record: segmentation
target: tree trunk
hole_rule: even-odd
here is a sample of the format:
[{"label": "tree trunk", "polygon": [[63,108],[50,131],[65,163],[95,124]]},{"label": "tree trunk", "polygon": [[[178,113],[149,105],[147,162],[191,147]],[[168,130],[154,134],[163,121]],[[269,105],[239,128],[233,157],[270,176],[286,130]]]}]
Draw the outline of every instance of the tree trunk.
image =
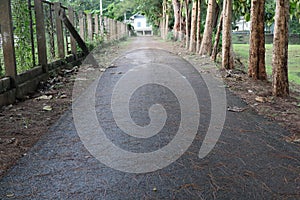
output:
[{"label": "tree trunk", "polygon": [[169,28],[169,15],[167,12],[166,16],[165,27],[165,37],[163,38],[167,39]]},{"label": "tree trunk", "polygon": [[289,11],[289,1],[283,0],[276,0],[275,23],[274,31],[273,52],[272,66],[273,68],[273,95],[278,96],[289,96],[288,68],[288,33]]},{"label": "tree trunk", "polygon": [[220,18],[219,24],[217,30],[215,41],[212,53],[211,59],[212,59],[215,63],[216,59],[218,52],[218,48],[221,35],[222,28],[223,24],[223,13],[221,13]]},{"label": "tree trunk", "polygon": [[193,0],[192,13],[191,23],[190,40],[189,51],[194,52],[196,51],[196,44],[197,34],[196,36],[197,32],[197,0]]},{"label": "tree trunk", "polygon": [[198,0],[197,13],[197,37],[196,52],[199,52],[201,43],[201,4],[202,0]]},{"label": "tree trunk", "polygon": [[222,67],[226,69],[232,69],[234,68],[234,64],[232,47],[231,34],[232,30],[231,26],[232,12],[232,0],[224,0],[223,5],[223,21],[222,48]]},{"label": "tree trunk", "polygon": [[211,55],[212,47],[212,37],[213,31],[214,13],[214,9],[216,2],[216,0],[209,0],[208,3],[207,14],[206,19],[204,32],[202,41],[199,53],[201,55],[206,55],[210,56]]},{"label": "tree trunk", "polygon": [[174,13],[174,25],[173,29],[174,33],[174,39],[176,42],[179,38],[180,27],[181,19],[181,11],[180,6],[181,8],[180,0],[172,0],[173,7]]},{"label": "tree trunk", "polygon": [[161,36],[164,40],[165,38],[165,32],[166,22],[165,24],[166,18],[166,0],[164,0],[163,3],[163,17],[161,21],[162,21],[161,24]]},{"label": "tree trunk", "polygon": [[214,12],[213,19],[213,29],[217,27],[218,23],[219,15],[221,10],[220,9],[220,5],[219,7],[218,3],[216,3],[213,8],[213,14]]},{"label": "tree trunk", "polygon": [[186,34],[185,32],[186,36],[185,38],[186,44],[186,49],[188,49],[189,48],[190,32],[189,30],[190,24],[189,25],[190,15],[189,4],[190,0],[185,0],[185,4],[186,18]]},{"label": "tree trunk", "polygon": [[179,37],[179,41],[182,41],[183,39],[183,32],[184,34],[183,25],[183,17],[182,13],[183,7],[183,1],[182,0],[178,1],[180,2],[180,16],[179,14],[180,18],[180,24]]},{"label": "tree trunk", "polygon": [[265,4],[265,0],[252,0],[251,3],[251,28],[250,41],[249,60],[248,75],[254,79],[262,80],[266,80],[267,78],[265,67],[265,45],[264,20]]}]

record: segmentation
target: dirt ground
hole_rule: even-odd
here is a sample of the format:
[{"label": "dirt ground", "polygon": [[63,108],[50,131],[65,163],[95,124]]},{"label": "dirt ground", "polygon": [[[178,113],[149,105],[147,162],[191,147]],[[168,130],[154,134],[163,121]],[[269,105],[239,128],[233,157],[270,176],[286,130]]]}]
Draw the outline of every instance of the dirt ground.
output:
[{"label": "dirt ground", "polygon": [[[73,85],[77,71],[81,69],[76,66],[70,70],[64,70],[52,77],[45,83],[41,83],[39,90],[35,93],[28,95],[25,100],[0,108],[0,177],[3,176],[8,169],[15,164],[18,159],[26,154],[26,153],[39,139],[60,117],[66,110],[70,109],[72,102],[72,91]],[[289,137],[283,139],[289,142],[300,143],[300,104],[300,86],[292,86],[295,92],[291,92],[291,97],[287,98],[275,98],[271,96],[271,82],[255,82],[248,78],[246,74],[241,70],[234,70],[232,71],[221,71],[221,75],[224,77],[224,81],[229,90],[238,95],[259,113],[279,122],[283,126],[290,130],[291,134]],[[128,49],[130,42],[124,40],[123,42],[102,48],[100,57],[102,66],[105,67],[109,66],[112,60]],[[170,51],[181,56],[193,64],[199,62],[199,56],[188,52],[180,43],[169,42],[160,44]],[[234,112],[242,112],[242,110],[235,108]],[[242,68],[242,64],[237,62],[239,68]],[[162,39],[156,38],[157,43]]]}]

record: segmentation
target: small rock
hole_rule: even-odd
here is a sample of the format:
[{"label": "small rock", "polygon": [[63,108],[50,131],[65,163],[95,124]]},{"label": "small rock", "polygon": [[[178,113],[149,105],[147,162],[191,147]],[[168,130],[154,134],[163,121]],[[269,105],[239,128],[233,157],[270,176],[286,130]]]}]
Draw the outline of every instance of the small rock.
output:
[{"label": "small rock", "polygon": [[155,186],[153,189],[154,192],[157,192],[157,188]]}]

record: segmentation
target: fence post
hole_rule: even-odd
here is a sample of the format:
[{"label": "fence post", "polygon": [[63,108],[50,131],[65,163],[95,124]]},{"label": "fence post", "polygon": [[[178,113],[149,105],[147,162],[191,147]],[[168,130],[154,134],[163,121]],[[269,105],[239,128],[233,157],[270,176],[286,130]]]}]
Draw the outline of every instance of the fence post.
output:
[{"label": "fence post", "polygon": [[110,40],[114,40],[114,32],[115,34],[114,29],[114,20],[113,19],[109,19],[110,21]]},{"label": "fence post", "polygon": [[[76,40],[75,39],[72,35],[71,33],[71,51],[74,56],[76,56],[77,52]],[[74,26],[74,12],[72,7],[68,7],[68,11],[69,19],[72,25]]]},{"label": "fence post", "polygon": [[100,13],[99,20],[100,24],[99,22],[100,26],[100,33],[103,37],[105,33],[104,34],[105,26],[105,19]]},{"label": "fence post", "polygon": [[118,40],[119,39],[118,36],[118,21],[116,20],[114,20],[115,34],[115,39]]},{"label": "fence post", "polygon": [[98,38],[99,34],[99,17],[96,13],[94,17],[95,21],[94,20],[95,24],[95,33]]},{"label": "fence post", "polygon": [[88,14],[87,17],[87,22],[88,34],[88,38],[91,42],[93,39],[93,27],[92,14]]},{"label": "fence post", "polygon": [[0,6],[0,10],[1,10],[0,14],[1,34],[3,38],[3,45],[2,43],[3,49],[4,60],[5,70],[5,75],[11,78],[12,82],[12,85],[15,86],[16,82],[17,71],[16,68],[16,61],[14,45],[13,26],[12,21],[11,4],[11,0],[2,0]]},{"label": "fence post", "polygon": [[55,1],[54,6],[56,21],[56,28],[57,42],[59,57],[61,58],[65,58],[65,48],[64,41],[63,28],[61,19],[59,17],[60,9],[62,9],[61,7],[61,3]]},{"label": "fence post", "polygon": [[37,38],[38,56],[39,63],[42,67],[44,72],[47,73],[48,73],[47,57],[46,40],[45,32],[44,17],[42,1],[38,0],[34,0],[34,5],[36,21],[36,32]]},{"label": "fence post", "polygon": [[107,42],[109,39],[109,25],[108,18],[107,17],[103,17],[104,23],[103,24],[103,28],[102,26],[103,30],[104,35],[105,34]]},{"label": "fence post", "polygon": [[80,35],[83,40],[85,40],[85,16],[83,12],[80,12],[79,15],[79,21]]}]

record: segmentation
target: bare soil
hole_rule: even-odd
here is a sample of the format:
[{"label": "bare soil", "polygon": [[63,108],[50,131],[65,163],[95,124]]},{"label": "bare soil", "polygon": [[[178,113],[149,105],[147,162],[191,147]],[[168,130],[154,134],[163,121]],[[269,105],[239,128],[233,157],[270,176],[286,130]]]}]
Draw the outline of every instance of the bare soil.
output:
[{"label": "bare soil", "polygon": [[[23,100],[11,105],[0,108],[0,177],[4,175],[7,170],[16,163],[19,158],[25,155],[28,150],[37,142],[42,135],[47,133],[48,129],[55,123],[66,110],[70,109],[72,102],[72,90],[76,74],[81,68],[75,67],[71,70],[63,70],[57,74],[53,75],[46,83],[42,83],[38,91],[29,95]],[[299,106],[300,100],[300,86],[293,86],[294,92],[291,92],[291,96],[287,98],[272,97],[271,92],[271,82],[266,82],[254,81],[248,78],[246,74],[241,70],[225,71],[221,69],[221,74],[227,87],[234,93],[239,96],[260,114],[268,117],[273,120],[275,120],[290,131],[291,135],[283,139],[289,142],[300,143],[300,110]],[[147,45],[154,48],[159,44],[161,47],[181,56],[193,64],[201,62],[212,62],[207,58],[200,58],[199,55],[188,52],[181,43],[173,42],[162,43],[160,38],[154,38],[154,43],[153,41]],[[98,53],[98,57],[101,61],[101,66],[105,67],[110,65],[111,61],[125,51],[145,45],[141,43],[130,44],[126,41],[101,49]],[[237,62],[239,68],[243,68],[242,64]],[[208,73],[214,73],[212,70]]]}]

